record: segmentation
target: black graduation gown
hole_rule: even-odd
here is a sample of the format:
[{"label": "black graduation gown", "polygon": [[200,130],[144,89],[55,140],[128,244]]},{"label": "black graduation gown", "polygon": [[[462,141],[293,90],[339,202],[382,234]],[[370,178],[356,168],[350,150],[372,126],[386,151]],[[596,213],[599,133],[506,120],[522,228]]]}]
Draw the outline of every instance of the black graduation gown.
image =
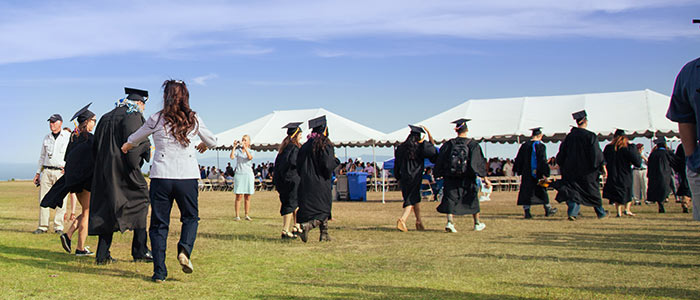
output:
[{"label": "black graduation gown", "polygon": [[598,206],[602,205],[602,201],[599,184],[599,178],[604,162],[604,158],[601,150],[599,146],[596,134],[585,129],[573,127],[560,146],[556,159],[562,174],[562,180],[553,186],[559,190],[555,199],[559,202],[572,201],[579,204],[587,206]]},{"label": "black graduation gown", "polygon": [[516,174],[521,176],[521,184],[518,196],[517,205],[528,205],[549,204],[549,199],[546,188],[538,185],[539,179],[550,177],[550,171],[546,155],[546,146],[540,142],[535,147],[537,166],[535,172],[535,177],[532,176],[531,158],[534,141],[527,141],[521,145],[514,162],[513,169]]},{"label": "black graduation gown", "polygon": [[[443,198],[436,210],[441,213],[458,215],[475,214],[480,212],[478,196],[479,188],[476,183],[476,176],[486,176],[486,160],[478,143],[472,139],[462,138],[455,138],[448,141],[441,146],[436,163],[435,170],[435,175],[444,177],[443,194]],[[470,155],[470,164],[475,173],[464,177],[452,177],[448,175],[453,144],[458,143],[467,143]]]},{"label": "black graduation gown", "polygon": [[675,163],[673,166],[674,170],[678,175],[678,188],[676,192],[676,196],[681,196],[692,197],[692,195],[689,187],[689,183],[687,178],[686,169],[685,158],[686,160],[684,149],[680,144],[676,151],[675,156]]},{"label": "black graduation gown", "polygon": [[675,162],[675,154],[665,148],[657,148],[650,153],[648,160],[648,170],[647,175],[648,179],[647,194],[647,200],[651,202],[661,202],[665,201],[669,194],[674,191],[673,172],[672,167]]},{"label": "black graduation gown", "polygon": [[311,138],[300,149],[297,156],[297,167],[300,177],[298,193],[298,203],[299,209],[297,213],[297,222],[300,223],[316,220],[323,221],[331,217],[332,197],[332,171],[341,163],[335,156],[333,147],[329,145],[316,154],[313,153],[313,142],[315,139]]},{"label": "black graduation gown", "polygon": [[280,213],[282,216],[293,212],[298,208],[298,190],[300,178],[297,168],[297,157],[300,148],[290,142],[277,156],[274,163],[273,182],[279,194],[281,204]]},{"label": "black graduation gown", "polygon": [[615,203],[620,204],[625,204],[632,201],[633,179],[632,166],[637,167],[641,167],[642,160],[641,156],[634,145],[632,143],[625,148],[621,148],[616,151],[614,144],[609,144],[605,147],[603,152],[606,164],[608,175],[603,191],[603,198],[609,199],[611,204]]},{"label": "black graduation gown", "polygon": [[407,147],[403,144],[398,147],[395,152],[394,177],[397,179],[401,188],[403,199],[403,207],[414,205],[421,201],[420,187],[421,189],[422,176],[424,172],[424,159],[428,158],[429,160],[434,161],[437,155],[437,151],[432,143],[428,141],[421,142],[416,150],[416,157],[413,159],[409,158]]},{"label": "black graduation gown", "polygon": [[43,198],[40,205],[44,207],[54,208],[63,206],[63,200],[68,193],[79,193],[85,190],[90,191],[93,176],[94,160],[92,149],[94,138],[93,134],[88,132],[77,136],[71,135],[71,139],[69,144],[66,149],[64,175],[60,178],[56,182]]},{"label": "black graduation gown", "polygon": [[95,168],[92,188],[89,227],[89,235],[107,234],[112,232],[146,228],[149,199],[147,184],[141,172],[141,167],[145,161],[150,160],[150,144],[148,140],[136,146],[125,155],[121,151],[121,147],[128,137],[146,122],[140,112],[127,113],[127,107],[117,107],[100,118],[95,131],[94,151],[95,155]]}]

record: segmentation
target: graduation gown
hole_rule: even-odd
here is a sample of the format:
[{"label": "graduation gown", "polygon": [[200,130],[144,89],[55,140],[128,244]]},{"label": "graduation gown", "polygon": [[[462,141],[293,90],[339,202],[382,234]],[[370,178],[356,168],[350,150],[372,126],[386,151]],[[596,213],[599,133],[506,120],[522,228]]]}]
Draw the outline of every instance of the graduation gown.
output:
[{"label": "graduation gown", "polygon": [[128,137],[146,122],[140,112],[127,113],[127,107],[117,107],[100,118],[95,131],[94,151],[95,155],[95,168],[92,188],[89,227],[89,234],[94,235],[112,233],[112,232],[146,228],[146,222],[149,200],[147,184],[141,172],[141,167],[145,161],[150,160],[150,142],[147,140],[136,146],[125,155],[121,151],[121,147]]},{"label": "graduation gown", "polygon": [[434,161],[437,155],[437,151],[432,143],[428,141],[424,141],[417,146],[415,158],[410,159],[407,147],[403,144],[398,147],[395,152],[394,177],[398,180],[401,189],[404,202],[403,207],[414,205],[421,201],[421,195],[420,191],[423,173],[424,173],[424,159],[428,158],[429,160]]},{"label": "graduation gown", "polygon": [[93,176],[94,164],[94,159],[92,151],[94,138],[93,134],[88,132],[77,136],[71,135],[70,142],[66,149],[64,175],[60,178],[56,182],[43,198],[40,205],[44,207],[54,208],[63,206],[63,200],[68,193],[79,193],[85,190],[90,191]]},{"label": "graduation gown", "polygon": [[300,148],[290,142],[277,156],[274,163],[273,182],[279,194],[281,205],[280,214],[285,215],[294,212],[298,206],[298,190],[300,178],[297,168],[297,160],[299,149]]},{"label": "graduation gown", "polygon": [[559,191],[555,199],[559,202],[572,201],[579,204],[587,206],[598,206],[602,205],[602,200],[599,185],[599,178],[604,162],[604,158],[601,150],[599,146],[596,134],[585,129],[573,127],[560,146],[556,159],[562,174],[562,180],[553,186]]},{"label": "graduation gown", "polygon": [[[480,212],[478,193],[479,188],[476,182],[476,176],[486,176],[486,160],[478,143],[472,139],[462,138],[454,138],[443,144],[439,151],[438,157],[436,162],[435,171],[437,177],[444,176],[443,194],[443,198],[436,210],[441,213],[458,215],[475,214]],[[474,173],[461,177],[453,177],[448,174],[450,167],[451,153],[454,143],[466,143],[469,150],[469,162]]]},{"label": "graduation gown", "polygon": [[678,175],[678,188],[676,192],[677,196],[693,197],[690,190],[686,172],[685,155],[684,148],[680,144],[676,151],[675,156],[675,164],[673,164],[673,169]]},{"label": "graduation gown", "polygon": [[648,179],[647,194],[647,200],[651,202],[663,202],[674,189],[673,174],[672,168],[675,163],[675,155],[671,151],[661,147],[658,147],[650,153],[648,160],[648,171],[647,175]]},{"label": "graduation gown", "polygon": [[317,153],[313,154],[313,141],[316,140],[312,138],[303,144],[297,155],[297,168],[300,177],[298,193],[298,203],[299,209],[297,213],[297,222],[300,223],[316,220],[323,221],[331,217],[332,197],[332,171],[341,163],[335,156],[333,147],[329,145]]},{"label": "graduation gown", "polygon": [[[536,143],[533,141],[529,141],[522,144],[517,154],[514,162],[513,169],[517,175],[521,175],[521,184],[518,195],[517,205],[526,205],[549,204],[549,199],[546,188],[538,185],[539,179],[550,177],[550,171],[546,155],[546,147],[543,142]],[[534,145],[536,161],[535,176],[532,173],[532,163],[533,143]]]},{"label": "graduation gown", "polygon": [[633,144],[627,145],[629,147],[621,148],[616,151],[614,144],[608,144],[604,149],[603,153],[607,169],[608,175],[603,191],[603,198],[609,199],[611,204],[615,203],[620,204],[625,204],[632,201],[633,178],[632,167],[641,167],[642,160],[641,156]]}]

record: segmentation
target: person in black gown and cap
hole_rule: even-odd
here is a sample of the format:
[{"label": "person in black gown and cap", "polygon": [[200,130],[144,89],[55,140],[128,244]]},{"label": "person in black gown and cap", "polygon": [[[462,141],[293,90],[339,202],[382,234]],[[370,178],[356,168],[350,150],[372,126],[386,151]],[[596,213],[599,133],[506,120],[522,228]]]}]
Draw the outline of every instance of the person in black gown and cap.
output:
[{"label": "person in black gown and cap", "polygon": [[72,250],[71,239],[75,231],[78,230],[78,240],[75,252],[76,256],[94,255],[85,245],[88,233],[88,229],[91,188],[94,168],[93,145],[94,138],[91,132],[95,126],[96,122],[95,114],[89,110],[90,103],[77,112],[70,121],[78,119],[78,126],[71,135],[66,151],[66,157],[65,174],[55,184],[42,200],[41,206],[53,208],[63,205],[63,200],[68,193],[73,193],[77,195],[77,199],[81,206],[82,213],[76,217],[66,232],[60,236],[62,247],[70,254]]},{"label": "person in black gown and cap", "polygon": [[296,238],[291,227],[297,222],[294,219],[298,205],[298,190],[300,178],[297,168],[297,160],[302,133],[300,126],[302,122],[293,122],[284,126],[283,129],[287,129],[287,135],[282,142],[279,148],[278,154],[274,163],[273,182],[279,194],[281,204],[280,213],[283,218],[283,226],[281,239],[292,239]]},{"label": "person in black gown and cap", "polygon": [[603,191],[603,198],[609,199],[611,204],[616,206],[617,217],[622,217],[624,207],[624,214],[630,216],[636,215],[631,212],[633,184],[633,180],[632,167],[641,168],[642,158],[635,144],[629,144],[629,140],[622,129],[617,129],[614,134],[613,141],[604,148],[603,153],[606,163],[607,179]]},{"label": "person in black gown and cap", "polygon": [[340,163],[334,152],[334,147],[328,136],[328,131],[326,117],[322,116],[309,121],[309,128],[312,128],[312,132],[299,151],[297,158],[297,167],[300,177],[298,196],[299,209],[297,213],[297,220],[300,224],[301,229],[299,235],[303,242],[307,242],[309,230],[320,226],[320,241],[331,241],[328,231],[328,221],[331,217],[332,197],[332,178],[333,172]]},{"label": "person in black gown and cap", "polygon": [[649,156],[648,161],[648,171],[647,176],[649,181],[647,191],[647,200],[651,202],[657,202],[658,204],[659,213],[665,213],[665,209],[663,204],[666,200],[670,193],[674,192],[673,167],[676,163],[674,153],[668,149],[664,136],[654,140],[655,146]]},{"label": "person in black gown and cap", "polygon": [[[437,153],[432,136],[426,128],[417,126],[409,125],[410,133],[404,142],[398,146],[395,152],[394,176],[398,181],[401,188],[403,199],[403,213],[397,222],[397,229],[403,232],[409,231],[405,223],[413,209],[416,219],[416,230],[421,231],[425,230],[420,216],[421,189],[422,177],[425,169],[424,162],[426,158],[432,161],[436,159]],[[421,137],[423,133],[427,134],[428,142]]]},{"label": "person in black gown and cap", "polygon": [[600,174],[604,171],[604,158],[596,134],[586,129],[588,124],[587,111],[583,110],[572,114],[577,126],[572,128],[560,146],[556,159],[562,174],[562,179],[553,185],[558,191],[556,198],[557,202],[566,202],[568,207],[568,220],[575,221],[580,210],[580,205],[593,206],[598,218],[601,219],[607,217],[607,212],[603,209],[599,183]]},{"label": "person in black gown and cap", "polygon": [[435,175],[444,178],[443,195],[442,201],[437,208],[438,212],[447,214],[447,223],[445,228],[446,232],[457,232],[454,226],[453,215],[463,215],[472,214],[474,222],[474,231],[482,231],[486,226],[479,218],[480,209],[478,195],[477,177],[483,177],[487,187],[492,186],[486,175],[486,161],[479,143],[471,139],[467,139],[468,128],[467,123],[471,119],[460,119],[452,122],[456,126],[455,130],[458,136],[444,143],[440,148],[435,167]]},{"label": "person in black gown and cap", "polygon": [[689,208],[691,205],[692,196],[686,172],[685,153],[683,145],[679,145],[675,153],[675,163],[673,167],[678,176],[678,188],[676,191],[676,197],[681,201],[682,211],[684,213],[689,213]]},{"label": "person in black gown and cap", "polygon": [[546,151],[546,147],[542,141],[543,134],[540,127],[531,129],[532,135],[530,140],[522,144],[516,156],[513,169],[517,175],[521,175],[521,184],[518,195],[517,205],[523,206],[525,219],[531,219],[532,217],[530,209],[531,205],[543,205],[545,210],[545,217],[553,216],[557,212],[557,208],[551,207],[546,187],[539,183],[546,181],[550,174],[550,169],[547,162]]},{"label": "person in black gown and cap", "polygon": [[99,236],[96,260],[98,264],[106,264],[117,261],[111,257],[110,250],[114,231],[134,230],[131,253],[134,261],[152,262],[152,253],[147,247],[147,237],[146,228],[149,200],[148,186],[141,172],[141,167],[145,161],[150,161],[150,141],[145,141],[137,145],[125,155],[121,153],[121,147],[127,140],[129,136],[143,125],[145,121],[143,113],[148,96],[148,91],[129,88],[124,88],[127,97],[118,101],[115,108],[100,118],[95,133],[94,151],[95,155],[95,175],[93,181],[91,200],[91,216],[89,224],[89,234]]}]

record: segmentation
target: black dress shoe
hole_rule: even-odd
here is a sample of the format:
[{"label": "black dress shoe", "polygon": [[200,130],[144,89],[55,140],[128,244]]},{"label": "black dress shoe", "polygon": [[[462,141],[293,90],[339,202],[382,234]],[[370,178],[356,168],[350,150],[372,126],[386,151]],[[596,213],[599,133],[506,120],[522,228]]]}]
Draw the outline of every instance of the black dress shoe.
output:
[{"label": "black dress shoe", "polygon": [[532,216],[530,210],[525,210],[524,213],[524,219],[532,219]]},{"label": "black dress shoe", "polygon": [[147,263],[153,262],[153,259],[152,252],[149,250],[144,256],[136,258],[135,256],[134,261],[135,262],[149,262]]},{"label": "black dress shoe", "polygon": [[118,262],[117,261],[117,259],[115,259],[110,256],[103,260],[96,260],[96,264],[99,265],[106,265],[114,263]]},{"label": "black dress shoe", "polygon": [[64,233],[60,237],[62,244],[62,245],[64,249],[67,253],[71,253],[71,240],[68,236],[68,235]]}]

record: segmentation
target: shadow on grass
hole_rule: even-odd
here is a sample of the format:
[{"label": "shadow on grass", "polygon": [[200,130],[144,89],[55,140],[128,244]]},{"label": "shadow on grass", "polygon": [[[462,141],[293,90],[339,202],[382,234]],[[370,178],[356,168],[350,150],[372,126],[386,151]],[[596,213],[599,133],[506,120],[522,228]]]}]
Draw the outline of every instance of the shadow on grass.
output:
[{"label": "shadow on grass", "polygon": [[511,244],[558,248],[569,248],[583,250],[619,251],[631,253],[675,255],[697,255],[700,251],[700,243],[695,236],[673,236],[652,234],[618,233],[606,233],[602,234],[569,232],[564,233],[560,232],[539,232],[530,234],[530,240],[522,241],[494,241],[494,243]]},{"label": "shadow on grass", "polygon": [[[339,226],[338,229],[342,229],[358,231],[366,231],[389,232],[394,232],[398,233],[400,232],[396,227],[384,226],[359,227],[351,227]],[[445,230],[431,229],[426,229],[422,232],[442,232]],[[414,229],[410,228],[409,228],[409,232],[421,232]]]},{"label": "shadow on grass", "polygon": [[545,289],[550,289],[554,288],[580,290],[600,294],[606,294],[623,296],[635,298],[635,296],[640,297],[659,297],[679,299],[700,299],[700,291],[676,288],[658,287],[651,287],[647,288],[639,287],[626,287],[604,286],[589,287],[575,286],[562,286],[538,284],[520,283],[509,283],[507,282],[503,284],[518,286],[516,287],[525,287]]},{"label": "shadow on grass", "polygon": [[272,237],[264,235],[257,235],[245,233],[217,233],[201,232],[197,232],[197,238],[214,239],[228,241],[235,241],[233,240],[242,241],[267,242],[280,243],[287,242],[282,240],[278,237]]},{"label": "shadow on grass", "polygon": [[[50,270],[62,272],[91,274],[131,278],[137,278],[150,281],[150,276],[125,270],[115,269],[110,266],[105,266],[101,267],[94,265],[78,264],[75,256],[60,252],[34,248],[16,247],[4,245],[0,245],[0,262],[8,263],[21,264],[25,265],[33,269],[44,270]],[[89,262],[94,264],[94,257],[88,257]],[[5,255],[20,256],[22,257],[8,257]],[[123,262],[127,264],[132,262]]]},{"label": "shadow on grass", "polygon": [[548,255],[546,256],[526,255],[508,254],[499,255],[487,253],[480,254],[466,254],[461,257],[492,259],[505,259],[510,260],[533,261],[569,262],[578,263],[595,263],[630,266],[647,266],[663,268],[696,268],[700,267],[700,264],[665,263],[660,262],[629,261],[609,259],[602,259],[582,257],[561,257]]},{"label": "shadow on grass", "polygon": [[541,299],[539,298],[533,298],[505,295],[456,291],[419,287],[403,287],[379,285],[350,284],[332,283],[298,283],[291,283],[295,285],[312,286],[323,289],[344,289],[353,291],[329,291],[326,295],[317,297],[303,296],[295,296],[275,294],[274,293],[257,295],[256,297],[262,299],[347,299],[473,299],[508,300]]}]

